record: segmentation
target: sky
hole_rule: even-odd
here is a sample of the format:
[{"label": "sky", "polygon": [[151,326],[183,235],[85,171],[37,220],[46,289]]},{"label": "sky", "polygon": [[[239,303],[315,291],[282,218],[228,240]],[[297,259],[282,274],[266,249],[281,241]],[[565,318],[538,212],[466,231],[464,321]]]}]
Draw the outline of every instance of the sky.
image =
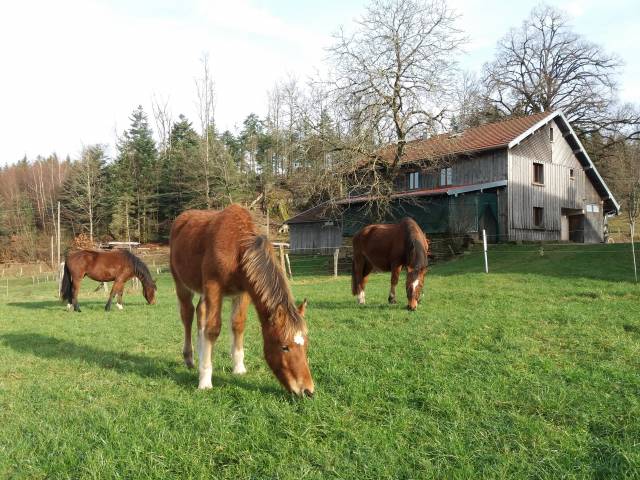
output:
[{"label": "sky", "polygon": [[[174,118],[183,113],[197,126],[197,94],[195,81],[202,75],[202,57],[207,54],[215,86],[217,127],[237,131],[249,113],[266,114],[267,93],[277,81],[292,76],[303,81],[322,67],[333,34],[341,25],[349,30],[365,8],[366,0],[183,0],[25,0],[4,3],[0,20],[0,165],[51,153],[77,158],[83,146],[96,143],[109,144],[112,156],[116,139],[128,126],[130,113],[140,104],[150,116],[153,100],[168,104]],[[620,81],[622,101],[640,103],[640,57],[633,47],[640,44],[640,4],[635,0],[558,0],[550,4],[568,11],[574,30],[621,57],[626,64]],[[475,71],[493,57],[496,43],[511,27],[518,26],[538,2],[521,0],[449,0],[449,4],[461,15],[460,26],[471,40],[460,59],[462,68]]]}]

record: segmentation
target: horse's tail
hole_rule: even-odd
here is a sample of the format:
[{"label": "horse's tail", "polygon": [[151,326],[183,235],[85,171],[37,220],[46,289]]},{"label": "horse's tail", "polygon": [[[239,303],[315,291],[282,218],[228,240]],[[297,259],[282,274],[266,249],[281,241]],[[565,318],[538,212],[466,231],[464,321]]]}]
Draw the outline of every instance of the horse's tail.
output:
[{"label": "horse's tail", "polygon": [[60,293],[60,297],[68,303],[72,303],[72,280],[71,273],[69,269],[66,260],[64,266],[64,272],[61,284]]},{"label": "horse's tail", "polygon": [[423,234],[421,229],[414,220],[410,218],[406,218],[403,222],[405,226],[405,250],[407,262],[408,265],[415,269],[419,269],[426,268],[428,264],[428,242],[425,244],[422,240]]}]

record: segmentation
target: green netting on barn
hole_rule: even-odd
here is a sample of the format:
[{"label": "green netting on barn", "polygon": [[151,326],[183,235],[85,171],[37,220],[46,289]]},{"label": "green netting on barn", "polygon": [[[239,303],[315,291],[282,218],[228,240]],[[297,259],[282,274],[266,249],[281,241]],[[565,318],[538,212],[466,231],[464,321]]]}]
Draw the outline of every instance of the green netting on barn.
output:
[{"label": "green netting on barn", "polygon": [[[487,215],[492,215],[494,219],[498,219],[498,210],[497,195],[493,192],[482,193],[478,192],[451,196],[428,197],[393,200],[389,213],[382,222],[394,222],[404,217],[411,217],[418,223],[423,230],[429,234],[462,233],[477,232],[486,222]],[[378,223],[373,212],[366,206],[360,204],[349,206],[343,213],[342,217],[343,235],[351,236],[364,226],[373,223]],[[495,235],[501,233],[496,231]]]}]

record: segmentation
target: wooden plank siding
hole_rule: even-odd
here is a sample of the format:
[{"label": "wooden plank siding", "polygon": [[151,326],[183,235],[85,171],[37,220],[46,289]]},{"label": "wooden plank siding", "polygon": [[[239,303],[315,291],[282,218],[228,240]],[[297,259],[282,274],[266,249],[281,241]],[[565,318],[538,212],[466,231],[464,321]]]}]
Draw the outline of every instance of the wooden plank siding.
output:
[{"label": "wooden plank siding", "polygon": [[342,243],[342,229],[340,225],[325,225],[325,222],[317,222],[313,223],[307,223],[291,224],[289,228],[289,232],[290,252],[298,254],[306,254],[323,253],[321,254],[333,253],[334,249],[340,247]]},{"label": "wooden plank siding", "polygon": [[[561,217],[563,209],[581,210],[585,212],[585,242],[603,241],[603,226],[602,203],[600,198],[556,124],[552,121],[512,148],[509,153],[508,165],[509,171],[508,198],[509,208],[509,240],[540,241],[561,240]],[[542,163],[544,167],[544,185],[534,184],[534,163]],[[542,207],[544,215],[542,227],[535,227],[533,217],[533,207]],[[596,203],[600,208],[600,213],[587,213],[585,208],[588,203]],[[551,125],[554,129],[554,139],[552,143],[549,138],[549,129]]]},{"label": "wooden plank siding", "polygon": [[[452,185],[469,185],[481,183],[487,183],[500,180],[507,180],[507,156],[506,149],[502,149],[462,156],[453,159],[445,165],[452,168]],[[440,187],[440,169],[425,169],[414,166],[405,168],[401,174],[401,178],[396,181],[396,190],[401,191],[408,190],[409,186],[406,177],[410,172],[420,171],[420,181],[418,187],[422,189],[428,189]]]}]

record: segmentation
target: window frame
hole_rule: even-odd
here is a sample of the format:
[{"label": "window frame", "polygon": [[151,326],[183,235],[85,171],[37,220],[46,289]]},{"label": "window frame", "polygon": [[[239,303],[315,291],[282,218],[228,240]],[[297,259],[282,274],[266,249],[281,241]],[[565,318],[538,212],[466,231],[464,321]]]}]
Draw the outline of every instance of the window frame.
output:
[{"label": "window frame", "polygon": [[452,167],[450,166],[448,167],[444,167],[440,169],[440,185],[441,187],[445,186],[449,186],[453,184],[453,174]]},{"label": "window frame", "polygon": [[533,213],[533,224],[535,228],[544,228],[544,207],[535,207],[534,205],[532,215]]},{"label": "window frame", "polygon": [[[534,160],[533,165],[533,180],[532,182],[534,185],[543,186],[545,185],[544,180],[544,163],[542,162],[535,162]],[[537,174],[539,170],[540,176],[537,175]]]},{"label": "window frame", "polygon": [[408,178],[407,185],[407,190],[415,190],[420,188],[420,171],[413,171],[407,173]]}]

